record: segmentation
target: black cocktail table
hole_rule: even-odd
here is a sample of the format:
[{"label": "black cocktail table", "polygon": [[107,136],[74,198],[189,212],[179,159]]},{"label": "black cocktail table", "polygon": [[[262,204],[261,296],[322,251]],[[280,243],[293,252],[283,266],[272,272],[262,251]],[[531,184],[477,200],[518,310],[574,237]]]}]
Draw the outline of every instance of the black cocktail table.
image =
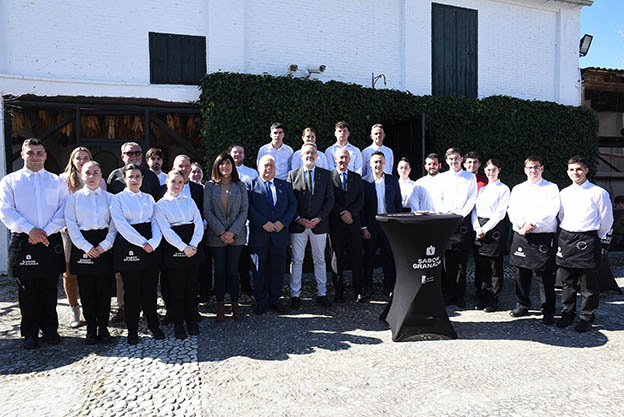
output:
[{"label": "black cocktail table", "polygon": [[391,328],[393,341],[406,341],[423,334],[436,334],[456,339],[457,335],[448,318],[442,294],[441,283],[444,254],[450,237],[464,219],[458,215],[400,213],[379,215],[376,216],[390,243],[394,256],[396,268],[396,281],[392,297],[379,319],[387,321]]}]

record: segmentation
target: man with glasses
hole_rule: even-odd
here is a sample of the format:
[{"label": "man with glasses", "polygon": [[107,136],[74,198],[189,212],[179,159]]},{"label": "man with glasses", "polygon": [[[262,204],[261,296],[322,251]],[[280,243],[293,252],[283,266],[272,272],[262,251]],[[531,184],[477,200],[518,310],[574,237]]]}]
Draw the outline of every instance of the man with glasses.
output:
[{"label": "man with glasses", "polygon": [[539,156],[531,155],[524,162],[524,169],[528,180],[513,187],[510,197],[508,213],[514,231],[510,253],[510,263],[518,268],[516,287],[517,306],[509,313],[513,318],[528,315],[531,304],[530,297],[531,279],[534,272],[537,276],[541,300],[542,322],[547,325],[552,325],[554,321],[555,301],[555,234],[557,227],[557,216],[560,206],[559,190],[557,185],[542,178],[544,167],[542,160]]},{"label": "man with glasses", "polygon": [[[126,142],[121,147],[121,158],[125,165],[134,164],[141,166],[141,170],[144,178],[140,190],[153,196],[156,201],[160,198],[160,182],[156,174],[146,167],[142,165],[142,151],[140,145],[135,142]],[[123,180],[123,166],[111,172],[107,180],[107,191],[113,194],[116,194],[124,190],[126,186]]]}]

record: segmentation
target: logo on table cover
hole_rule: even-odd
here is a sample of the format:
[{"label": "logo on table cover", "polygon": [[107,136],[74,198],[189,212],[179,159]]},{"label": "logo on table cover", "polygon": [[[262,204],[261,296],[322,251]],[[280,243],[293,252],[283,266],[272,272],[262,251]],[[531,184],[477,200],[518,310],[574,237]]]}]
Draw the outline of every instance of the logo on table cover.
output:
[{"label": "logo on table cover", "polygon": [[422,275],[421,278],[421,284],[423,284],[433,282],[435,281],[435,277],[434,276],[430,276]]},{"label": "logo on table cover", "polygon": [[434,268],[440,266],[442,261],[440,256],[434,256],[436,252],[436,248],[432,245],[428,246],[425,251],[427,257],[423,258],[419,258],[416,262],[412,264],[412,268],[416,270],[421,269],[429,269]]},{"label": "logo on table cover", "polygon": [[434,246],[432,245],[426,248],[426,254],[427,256],[431,256],[435,255],[435,250],[436,250]]},{"label": "logo on table cover", "polygon": [[522,257],[526,257],[526,254],[524,252],[522,247],[518,247],[518,248],[514,253],[515,256]]}]

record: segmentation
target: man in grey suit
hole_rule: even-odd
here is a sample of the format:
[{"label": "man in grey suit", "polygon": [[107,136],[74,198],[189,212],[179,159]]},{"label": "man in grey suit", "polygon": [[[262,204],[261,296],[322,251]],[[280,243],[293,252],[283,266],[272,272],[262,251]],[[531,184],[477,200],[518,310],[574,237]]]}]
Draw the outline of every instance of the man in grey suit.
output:
[{"label": "man in grey suit", "polygon": [[316,144],[309,143],[304,145],[301,150],[301,155],[303,166],[288,173],[288,180],[292,185],[297,202],[297,208],[295,220],[290,227],[292,251],[292,261],[290,285],[291,289],[291,308],[296,309],[300,308],[300,301],[302,274],[302,268],[306,246],[309,239],[313,257],[315,278],[317,283],[317,304],[326,307],[332,306],[326,295],[326,284],[327,278],[325,258],[325,251],[327,235],[329,228],[329,215],[334,203],[334,193],[329,171],[315,166],[318,155]]}]

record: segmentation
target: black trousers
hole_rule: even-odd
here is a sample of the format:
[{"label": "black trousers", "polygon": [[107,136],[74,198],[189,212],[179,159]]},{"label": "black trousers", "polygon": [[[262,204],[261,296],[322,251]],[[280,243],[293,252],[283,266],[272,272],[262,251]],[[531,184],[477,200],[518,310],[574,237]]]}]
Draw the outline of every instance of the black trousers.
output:
[{"label": "black trousers", "polygon": [[251,261],[250,250],[248,246],[244,245],[242,248],[241,254],[239,260],[239,274],[240,288],[241,292],[246,294],[250,296],[254,294],[251,282],[252,278],[250,272],[251,268]]},{"label": "black trousers", "polygon": [[168,310],[172,316],[173,321],[175,325],[181,325],[186,321],[187,323],[196,321],[196,282],[199,265],[192,265],[194,266],[181,267],[166,269],[166,275],[172,279],[168,279],[169,291],[169,299]]},{"label": "black trousers", "polygon": [[488,305],[492,305],[498,302],[503,287],[504,277],[503,256],[490,257],[476,254],[475,275],[475,280],[479,281],[481,285],[480,291],[478,292],[479,302]]},{"label": "black trousers", "polygon": [[444,266],[442,288],[445,302],[452,302],[458,297],[464,297],[466,290],[466,268],[469,251],[467,250],[449,250],[446,251],[444,258]]},{"label": "black trousers", "polygon": [[[551,271],[535,271],[538,282],[539,292],[540,290],[541,309],[543,313],[555,313],[555,291],[554,287],[555,277],[555,273]],[[534,270],[518,267],[518,273],[516,281],[516,287],[517,307],[528,309],[531,305],[530,296],[531,280]]]},{"label": "black trousers", "polygon": [[21,324],[20,326],[21,334],[24,338],[38,336],[40,328],[45,335],[52,335],[58,332],[58,318],[56,310],[57,298],[58,274],[48,276],[32,278],[16,278],[18,289],[18,298],[21,315]]},{"label": "black trousers", "polygon": [[371,235],[370,239],[363,239],[365,256],[364,263],[364,268],[363,287],[367,289],[371,289],[373,283],[372,279],[375,257],[378,247],[380,249],[382,258],[383,280],[384,289],[392,292],[396,277],[396,272],[393,254],[388,240],[382,230],[377,233]]},{"label": "black trousers", "polygon": [[87,332],[95,332],[97,328],[103,328],[108,327],[111,303],[112,285],[111,285],[115,275],[111,272],[98,274],[78,274],[77,278],[79,287],[80,297],[83,309],[83,314],[87,323]]},{"label": "black trousers", "polygon": [[205,247],[205,259],[199,266],[197,278],[198,292],[201,299],[206,300],[209,298],[213,288],[213,256],[211,250],[207,247]]},{"label": "black trousers", "polygon": [[563,289],[562,294],[562,305],[563,303],[562,315],[576,315],[576,298],[579,287],[582,299],[580,318],[589,321],[593,320],[595,312],[598,308],[600,291],[599,285],[598,268],[588,269],[570,268],[559,266],[557,272],[557,278],[561,279]]},{"label": "black trousers", "polygon": [[269,240],[268,244],[264,246],[250,248],[251,255],[254,267],[253,271],[255,297],[257,305],[275,305],[279,304],[282,293],[287,247],[277,247]]},{"label": "black trousers", "polygon": [[331,256],[331,267],[333,274],[333,282],[335,293],[342,293],[344,290],[344,267],[346,255],[350,261],[352,274],[352,284],[354,293],[358,294],[362,293],[363,286],[362,247],[361,229],[359,222],[350,225],[344,224],[332,224],[329,235],[330,236]]},{"label": "black trousers", "polygon": [[474,285],[476,292],[477,296],[480,297],[482,286],[481,278],[482,274],[481,269],[481,264],[479,261],[479,256],[477,247],[473,245],[472,250],[473,257],[475,266],[474,273]]},{"label": "black trousers", "polygon": [[152,329],[159,328],[159,320],[156,312],[157,302],[157,284],[158,268],[154,267],[150,267],[139,271],[128,271],[122,272],[122,276],[124,287],[125,317],[129,335],[136,335],[138,332],[138,323],[141,310],[147,322],[148,328]]}]

